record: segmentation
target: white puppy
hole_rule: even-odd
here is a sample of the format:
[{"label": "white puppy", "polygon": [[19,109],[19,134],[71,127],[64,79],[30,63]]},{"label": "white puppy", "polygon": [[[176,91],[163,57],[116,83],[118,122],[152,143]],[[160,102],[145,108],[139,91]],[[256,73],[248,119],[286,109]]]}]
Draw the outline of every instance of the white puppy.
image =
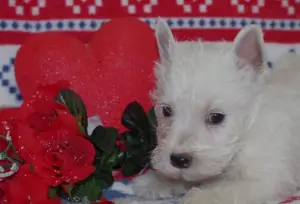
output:
[{"label": "white puppy", "polygon": [[157,85],[154,94],[158,124],[157,129],[158,145],[153,154],[152,161],[153,171],[134,180],[133,188],[138,196],[154,199],[172,197],[187,192],[181,202],[185,204],[257,204],[284,199],[296,192],[300,181],[300,64],[285,68],[285,63],[272,70],[267,67],[262,31],[259,26],[251,25],[241,30],[234,41],[233,47],[224,48],[208,46],[204,43],[177,43],[165,21],[159,20],[156,29],[156,34],[160,56],[160,61],[156,68]]}]

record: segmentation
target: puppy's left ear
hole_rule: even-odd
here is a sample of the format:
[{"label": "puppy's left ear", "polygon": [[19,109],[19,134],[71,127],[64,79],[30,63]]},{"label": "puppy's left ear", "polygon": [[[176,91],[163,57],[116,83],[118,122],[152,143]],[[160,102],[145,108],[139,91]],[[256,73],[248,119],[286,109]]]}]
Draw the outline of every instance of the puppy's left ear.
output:
[{"label": "puppy's left ear", "polygon": [[265,56],[264,45],[263,32],[260,26],[256,25],[251,25],[244,28],[239,32],[234,41],[234,45],[233,50],[238,59],[247,64],[258,71],[261,69],[266,61]]},{"label": "puppy's left ear", "polygon": [[166,21],[165,22],[162,18],[158,18],[155,32],[160,58],[161,63],[165,61],[168,62],[170,62],[170,51],[175,42],[175,40],[171,30],[168,25]]}]

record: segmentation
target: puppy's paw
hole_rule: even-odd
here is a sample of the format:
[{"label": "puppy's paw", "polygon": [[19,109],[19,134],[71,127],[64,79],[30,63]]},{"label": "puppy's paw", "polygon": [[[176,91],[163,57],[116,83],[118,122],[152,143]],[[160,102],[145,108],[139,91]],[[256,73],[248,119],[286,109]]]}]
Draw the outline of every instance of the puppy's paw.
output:
[{"label": "puppy's paw", "polygon": [[134,193],[138,196],[149,200],[153,200],[171,198],[176,197],[180,195],[185,193],[187,190],[183,185],[177,183],[175,184],[164,180],[160,180],[154,173],[149,173],[144,175],[140,176],[133,180],[132,186]]},{"label": "puppy's paw", "polygon": [[135,198],[120,198],[113,201],[115,202],[113,203],[118,204],[139,204],[139,200]]},{"label": "puppy's paw", "polygon": [[271,204],[278,203],[280,202],[270,201],[264,202],[251,200],[251,201],[245,199],[237,201],[235,197],[234,198],[232,194],[228,194],[218,191],[209,190],[205,189],[193,188],[192,189],[188,191],[184,197],[180,200],[179,204],[235,204],[233,203],[244,204],[248,203],[255,204]]},{"label": "puppy's paw", "polygon": [[191,189],[190,189],[180,201],[179,203],[182,204],[197,204],[201,203],[206,204],[211,204],[211,202],[209,202],[205,201],[209,198],[206,198],[206,200],[203,200],[201,197],[202,191],[198,188],[193,188]]},{"label": "puppy's paw", "polygon": [[[193,188],[189,190],[179,203],[182,204],[233,204],[235,203],[233,198],[229,197],[228,196],[227,194],[223,194],[223,193],[211,190],[205,189]],[[240,203],[238,204],[242,204],[244,203]]]}]

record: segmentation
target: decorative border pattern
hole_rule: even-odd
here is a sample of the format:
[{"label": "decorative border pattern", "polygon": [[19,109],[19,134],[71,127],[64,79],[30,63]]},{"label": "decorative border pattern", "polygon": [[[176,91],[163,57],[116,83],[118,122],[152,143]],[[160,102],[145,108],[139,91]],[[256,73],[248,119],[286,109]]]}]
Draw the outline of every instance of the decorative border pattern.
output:
[{"label": "decorative border pattern", "polygon": [[10,77],[6,77],[7,74],[11,72],[14,72],[14,62],[15,58],[13,57],[9,59],[9,63],[7,63],[3,64],[0,70],[0,82],[1,86],[5,88],[8,92],[10,95],[14,95],[17,102],[21,102],[23,99],[21,94],[19,91],[18,87],[15,86],[9,78]]},{"label": "decorative border pattern", "polygon": [[[236,18],[226,17],[222,18],[214,17],[203,17],[199,18],[195,17],[191,18],[187,17],[173,17],[171,18],[165,18],[172,29],[239,29],[250,24],[258,24],[265,30],[288,31],[300,31],[300,19],[272,19],[250,18]],[[74,32],[89,31],[95,31],[100,28],[103,24],[110,19],[79,19],[57,20],[53,19],[49,20],[41,20],[37,21],[25,20],[0,19],[0,31],[23,32],[33,32],[56,31],[70,31]],[[157,18],[141,18],[139,19],[148,24],[151,28],[155,28]]]},{"label": "decorative border pattern", "polygon": [[69,16],[92,17],[109,16],[109,17],[117,15],[122,16],[126,15],[153,16],[178,15],[176,16],[184,15],[188,16],[192,15],[196,17],[199,16],[213,16],[217,15],[222,16],[249,16],[258,17],[297,18],[300,10],[300,0],[275,0],[271,1],[263,0],[254,0],[250,1],[242,0],[225,0],[221,1],[211,0],[136,0],[61,0],[57,1],[49,0],[0,0],[0,12],[2,10],[5,15],[9,17],[22,17],[43,18],[51,16],[52,18]]}]

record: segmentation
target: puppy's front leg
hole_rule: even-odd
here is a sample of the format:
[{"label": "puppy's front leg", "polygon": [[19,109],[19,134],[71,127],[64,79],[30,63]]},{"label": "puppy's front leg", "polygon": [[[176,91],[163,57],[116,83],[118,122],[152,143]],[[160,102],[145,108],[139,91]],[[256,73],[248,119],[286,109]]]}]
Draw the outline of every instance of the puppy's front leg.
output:
[{"label": "puppy's front leg", "polygon": [[164,178],[159,177],[154,171],[151,171],[146,174],[138,177],[133,180],[132,187],[135,194],[140,197],[147,199],[153,200],[158,199],[162,199],[176,197],[182,195],[187,192],[189,186],[185,185],[181,182],[173,181],[169,181]]},{"label": "puppy's front leg", "polygon": [[276,187],[269,184],[267,185],[261,182],[251,181],[222,181],[217,183],[213,186],[201,188],[193,188],[187,192],[187,194],[182,198],[181,204],[260,204],[268,202],[277,201],[278,192],[275,189]]}]

